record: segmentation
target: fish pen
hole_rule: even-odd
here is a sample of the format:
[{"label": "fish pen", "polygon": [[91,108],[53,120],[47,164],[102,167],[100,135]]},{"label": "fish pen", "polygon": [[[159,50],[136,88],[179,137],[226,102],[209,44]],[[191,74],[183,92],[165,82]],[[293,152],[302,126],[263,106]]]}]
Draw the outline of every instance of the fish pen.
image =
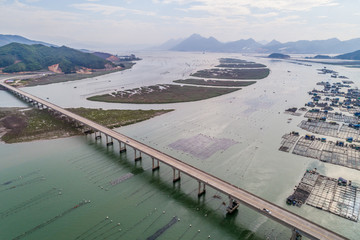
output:
[{"label": "fish pen", "polygon": [[[298,155],[312,158],[317,159],[321,161],[354,169],[360,170],[360,146],[353,144],[338,141],[335,143],[331,141],[323,141],[319,138],[316,138],[313,134],[312,136],[306,135],[305,137],[303,136],[297,141],[293,150],[292,153]],[[286,139],[285,140],[285,144],[287,144]]]},{"label": "fish pen", "polygon": [[295,145],[299,138],[299,134],[294,132],[291,132],[293,133],[283,135],[281,145],[279,149],[280,151],[289,152],[293,147]]},{"label": "fish pen", "polygon": [[295,205],[299,207],[304,203],[315,208],[326,211],[350,220],[357,222],[360,209],[360,189],[354,186],[352,186],[350,181],[348,182],[341,178],[337,179],[321,175],[315,171],[307,170],[293,194],[287,198],[287,205]]},{"label": "fish pen", "polygon": [[313,133],[336,137],[338,136],[339,126],[339,124],[334,122],[327,122],[318,120],[314,120],[310,119],[307,121],[305,120],[301,121],[301,122],[298,126],[303,129],[309,131]]},{"label": "fish pen", "polygon": [[357,117],[353,116],[349,116],[339,113],[335,113],[329,112],[327,113],[324,111],[311,110],[307,112],[304,117],[307,118],[316,120],[317,119],[323,119],[325,118],[330,121],[334,121],[347,123],[356,124],[360,121],[359,120]]}]

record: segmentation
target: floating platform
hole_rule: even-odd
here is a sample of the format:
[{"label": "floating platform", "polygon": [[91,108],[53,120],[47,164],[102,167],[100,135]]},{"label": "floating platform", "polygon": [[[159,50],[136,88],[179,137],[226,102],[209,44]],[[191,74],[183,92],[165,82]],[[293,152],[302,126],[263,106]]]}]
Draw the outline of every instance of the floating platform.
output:
[{"label": "floating platform", "polygon": [[290,152],[291,147],[295,144],[295,146],[292,152],[294,154],[306,157],[317,159],[321,161],[343,166],[354,169],[360,170],[360,146],[353,144],[342,142],[335,143],[330,141],[325,142],[321,139],[314,136],[314,140],[308,139],[304,136],[298,137],[298,140],[295,139],[296,136],[290,137],[287,133],[283,138],[282,144],[279,150]]},{"label": "floating platform", "polygon": [[345,185],[338,184],[338,179],[321,175],[317,172],[307,170],[301,181],[292,195],[288,197],[287,202],[290,205],[296,205],[300,207],[303,203],[305,203],[318,209],[330,212],[334,214],[353,221],[358,221],[358,219],[360,208],[360,189],[354,186],[345,184]]},{"label": "floating platform", "polygon": [[304,117],[306,118],[313,119],[320,119],[325,118],[330,121],[334,121],[347,123],[356,124],[360,121],[359,120],[357,117],[353,116],[349,116],[342,114],[329,112],[327,113],[323,111],[308,111],[305,115]]}]

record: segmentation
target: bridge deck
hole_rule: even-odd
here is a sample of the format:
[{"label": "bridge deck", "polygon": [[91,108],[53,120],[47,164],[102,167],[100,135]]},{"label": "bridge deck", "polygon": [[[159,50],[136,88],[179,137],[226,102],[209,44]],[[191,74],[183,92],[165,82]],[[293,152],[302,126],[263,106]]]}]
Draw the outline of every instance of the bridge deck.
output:
[{"label": "bridge deck", "polygon": [[[257,196],[231,184],[212,175],[179,160],[122,134],[68,111],[58,106],[6,84],[4,83],[0,83],[3,86],[13,92],[16,92],[65,115],[93,129],[101,132],[106,135],[126,144],[148,155],[171,167],[176,169],[185,174],[200,181],[213,188],[233,198],[238,200],[243,204],[272,219],[290,228],[294,228],[298,230],[304,235],[313,239],[325,239],[329,240],[346,239],[346,238],[304,218],[276,205]],[[272,213],[267,213],[264,208],[268,209]]]}]

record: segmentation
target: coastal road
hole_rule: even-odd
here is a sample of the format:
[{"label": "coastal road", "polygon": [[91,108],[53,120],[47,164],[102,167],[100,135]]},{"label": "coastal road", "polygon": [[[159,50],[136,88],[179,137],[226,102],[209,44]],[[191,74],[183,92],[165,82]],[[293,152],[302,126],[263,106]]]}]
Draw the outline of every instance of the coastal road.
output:
[{"label": "coastal road", "polygon": [[[162,152],[144,144],[108,128],[66,110],[58,106],[32,95],[11,86],[5,83],[0,83],[4,87],[14,93],[19,94],[62,114],[72,119],[106,135],[133,148],[177,170],[223,193],[269,218],[270,218],[292,229],[296,229],[303,235],[311,239],[332,240],[342,240],[346,238],[313,222],[306,219],[287,210],[272,203],[234,185],[212,175],[195,167],[181,161]],[[270,210],[266,212],[264,209]]]}]

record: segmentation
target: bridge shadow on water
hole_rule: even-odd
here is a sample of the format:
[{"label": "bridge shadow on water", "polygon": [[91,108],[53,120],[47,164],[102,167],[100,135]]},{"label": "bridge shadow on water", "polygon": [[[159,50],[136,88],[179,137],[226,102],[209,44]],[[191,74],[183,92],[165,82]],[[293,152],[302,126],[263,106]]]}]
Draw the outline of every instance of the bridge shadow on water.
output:
[{"label": "bridge shadow on water", "polygon": [[[144,170],[142,162],[147,161],[151,162],[151,158],[145,155],[142,160],[135,162],[128,153],[119,154],[118,147],[112,146],[108,147],[101,141],[95,142],[97,141],[87,139],[88,144],[98,152],[105,155],[110,162],[124,169],[128,169],[132,174],[142,176],[138,178],[146,184],[167,195],[185,208],[192,211],[195,214],[199,216],[202,220],[207,222],[214,226],[214,228],[220,228],[225,231],[235,239],[243,239],[254,240],[263,239],[250,230],[239,224],[236,220],[239,214],[239,210],[235,210],[232,214],[225,214],[225,209],[222,213],[219,208],[224,208],[227,206],[221,206],[215,209],[207,203],[215,198],[206,194],[200,197],[197,197],[197,188],[195,187],[193,192],[185,193],[181,188],[181,180],[184,184],[190,181],[197,181],[187,176],[188,179],[181,179],[180,182],[172,183],[172,179],[164,179],[164,177],[169,176],[170,167],[166,167],[164,175],[161,174],[164,164],[161,165],[160,169],[153,172],[151,168]],[[224,200],[228,205],[228,199]],[[203,216],[207,213],[207,217]]]}]

